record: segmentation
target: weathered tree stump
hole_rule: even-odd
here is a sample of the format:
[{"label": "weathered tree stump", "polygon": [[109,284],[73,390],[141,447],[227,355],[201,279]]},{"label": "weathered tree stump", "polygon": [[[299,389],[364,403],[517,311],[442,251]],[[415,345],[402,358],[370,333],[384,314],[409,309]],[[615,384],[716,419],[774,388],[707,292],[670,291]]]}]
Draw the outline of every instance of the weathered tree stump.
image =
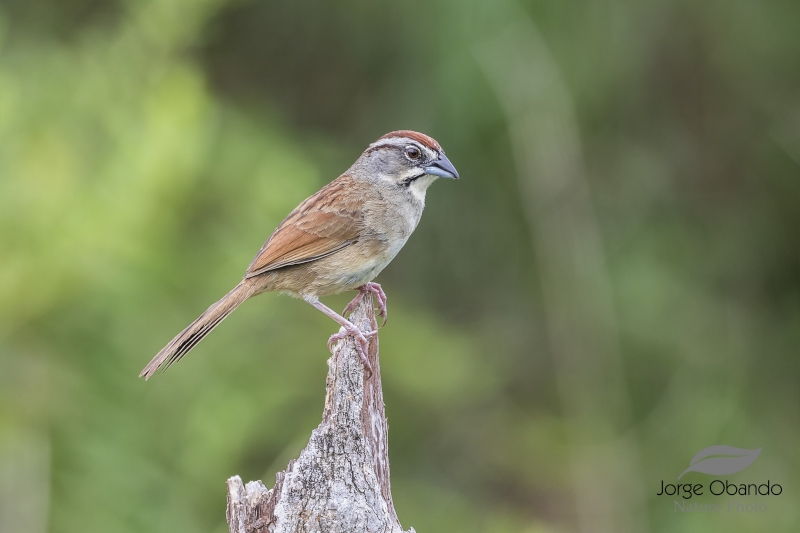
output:
[{"label": "weathered tree stump", "polygon": [[[352,338],[340,341],[328,361],[329,371],[326,383],[326,399],[321,423],[312,433],[309,441],[296,460],[292,460],[284,472],[277,473],[275,486],[268,491],[261,481],[251,481],[245,486],[238,475],[227,480],[228,500],[226,515],[231,533],[355,533],[403,533],[394,508],[390,489],[387,435],[388,430],[382,394],[378,353],[378,339],[376,334],[370,341],[368,357],[374,373],[370,376],[361,363]],[[377,328],[371,298],[364,298],[349,319],[363,331]]]}]

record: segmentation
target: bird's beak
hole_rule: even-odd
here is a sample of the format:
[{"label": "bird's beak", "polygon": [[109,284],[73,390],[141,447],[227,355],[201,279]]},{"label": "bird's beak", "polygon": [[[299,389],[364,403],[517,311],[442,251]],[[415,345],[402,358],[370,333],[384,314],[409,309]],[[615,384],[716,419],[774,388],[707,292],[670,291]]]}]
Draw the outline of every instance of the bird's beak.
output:
[{"label": "bird's beak", "polygon": [[445,178],[460,179],[457,171],[453,165],[443,152],[441,153],[438,159],[424,165],[422,167],[426,174],[434,175],[440,177]]}]

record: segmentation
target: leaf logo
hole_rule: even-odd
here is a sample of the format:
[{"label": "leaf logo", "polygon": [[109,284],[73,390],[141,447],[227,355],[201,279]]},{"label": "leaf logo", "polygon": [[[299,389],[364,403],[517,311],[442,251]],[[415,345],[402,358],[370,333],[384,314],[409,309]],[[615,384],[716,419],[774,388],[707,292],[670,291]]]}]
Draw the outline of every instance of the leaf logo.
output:
[{"label": "leaf logo", "polygon": [[746,468],[755,461],[762,449],[750,450],[723,445],[715,445],[704,449],[697,453],[691,461],[690,466],[677,478],[680,479],[685,473],[694,471],[707,474],[718,475],[725,475],[738,472]]}]

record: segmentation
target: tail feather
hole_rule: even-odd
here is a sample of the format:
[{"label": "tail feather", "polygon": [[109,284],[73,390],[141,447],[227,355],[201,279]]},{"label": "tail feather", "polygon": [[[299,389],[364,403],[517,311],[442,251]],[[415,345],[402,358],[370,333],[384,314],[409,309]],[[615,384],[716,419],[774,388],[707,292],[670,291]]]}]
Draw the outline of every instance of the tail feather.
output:
[{"label": "tail feather", "polygon": [[243,281],[221,299],[208,308],[205,312],[182,331],[165,346],[146,366],[139,375],[147,380],[160,370],[164,371],[178,361],[198,343],[242,303],[254,293],[253,284],[247,281]]}]

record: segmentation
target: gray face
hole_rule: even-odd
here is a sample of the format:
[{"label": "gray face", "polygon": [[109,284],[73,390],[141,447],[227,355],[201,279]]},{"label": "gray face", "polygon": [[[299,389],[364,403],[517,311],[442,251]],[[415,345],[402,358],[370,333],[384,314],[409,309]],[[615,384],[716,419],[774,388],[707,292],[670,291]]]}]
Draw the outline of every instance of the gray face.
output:
[{"label": "gray face", "polygon": [[438,177],[458,179],[458,173],[443,152],[432,148],[412,139],[400,137],[386,139],[382,139],[375,143],[365,152],[360,160],[365,168],[374,178],[389,182],[398,187],[406,188],[415,193],[423,193]]}]

